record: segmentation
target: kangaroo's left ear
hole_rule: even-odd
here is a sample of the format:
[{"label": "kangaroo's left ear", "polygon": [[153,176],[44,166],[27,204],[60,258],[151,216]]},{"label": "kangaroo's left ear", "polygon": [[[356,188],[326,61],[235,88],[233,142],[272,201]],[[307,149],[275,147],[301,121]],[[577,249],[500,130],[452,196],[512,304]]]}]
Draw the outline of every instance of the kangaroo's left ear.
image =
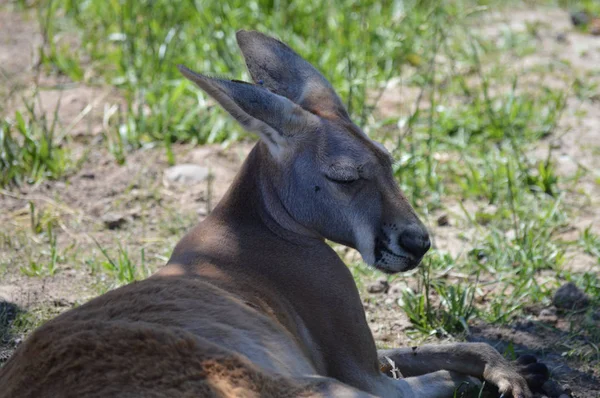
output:
[{"label": "kangaroo's left ear", "polygon": [[177,66],[182,74],[197,85],[213,98],[247,130],[258,134],[268,146],[271,153],[278,159],[288,149],[289,149],[300,134],[308,130],[306,126],[316,121],[317,117],[286,98],[271,92],[263,87],[248,83],[207,77],[182,66]]},{"label": "kangaroo's left ear", "polygon": [[236,33],[237,41],[245,59],[246,63],[254,82],[262,84],[273,92],[285,97],[312,113],[328,118],[340,117],[349,119],[347,111],[339,97],[329,82],[320,72],[288,46],[280,41],[259,32],[241,30]]}]

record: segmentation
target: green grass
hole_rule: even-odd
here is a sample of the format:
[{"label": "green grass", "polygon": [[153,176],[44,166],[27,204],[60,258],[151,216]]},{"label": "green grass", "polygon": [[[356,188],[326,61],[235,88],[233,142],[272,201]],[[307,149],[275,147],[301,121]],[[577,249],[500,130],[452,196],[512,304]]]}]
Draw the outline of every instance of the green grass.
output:
[{"label": "green grass", "polygon": [[[366,96],[391,77],[401,74],[406,67],[426,63],[432,37],[441,35],[440,26],[475,11],[471,2],[453,2],[442,8],[418,1],[388,2],[342,0],[324,5],[301,0],[289,1],[243,1],[215,2],[180,0],[176,1],[91,1],[53,0],[39,4],[38,18],[47,37],[42,60],[47,70],[68,76],[77,81],[102,81],[120,88],[127,104],[126,109],[114,113],[109,120],[111,129],[105,133],[117,159],[124,161],[123,153],[151,141],[160,141],[168,145],[173,141],[215,142],[237,138],[242,132],[215,107],[207,107],[206,98],[180,76],[175,66],[182,63],[205,73],[247,78],[243,61],[236,50],[235,33],[236,29],[257,29],[274,34],[287,42],[323,71],[346,101],[350,111],[359,125],[366,125],[373,109]],[[63,39],[67,35],[81,43],[79,50],[74,52]]]},{"label": "green grass", "polygon": [[[115,283],[109,283],[108,289],[111,289],[126,284],[130,283],[136,280],[143,279],[151,275],[150,269],[146,265],[144,248],[140,249],[139,261],[135,262],[131,259],[129,252],[119,244],[118,251],[115,257],[110,255],[107,249],[103,247],[96,241],[96,245],[102,255],[103,259],[99,263],[101,270],[104,274],[108,274],[108,280]],[[93,268],[97,268],[98,263],[92,262],[91,264]]]},{"label": "green grass", "polygon": [[39,259],[30,259],[28,265],[21,267],[21,272],[28,276],[39,276],[37,277],[47,276],[51,277],[55,275],[58,269],[58,263],[65,261],[63,256],[60,256],[57,246],[57,238],[52,232],[51,228],[49,227],[47,232],[49,241],[49,252],[41,251],[40,256],[41,258],[48,257],[47,262]]},{"label": "green grass", "polygon": [[[420,273],[419,288],[416,292],[410,289],[404,290],[401,302],[402,307],[413,324],[416,332],[426,335],[444,336],[461,334],[469,331],[468,322],[478,314],[474,301],[477,288],[477,280],[474,284],[456,283],[448,283],[443,279],[430,280],[431,262],[428,267],[423,267]],[[431,299],[435,296],[437,302]]]},{"label": "green grass", "polygon": [[580,246],[584,249],[585,253],[598,258],[600,265],[600,236],[599,236],[591,231],[591,226],[587,226],[581,234],[580,238],[578,242]]},{"label": "green grass", "polygon": [[0,188],[11,184],[33,183],[45,179],[56,179],[62,176],[68,171],[70,163],[68,150],[62,147],[55,137],[56,117],[50,122],[36,114],[31,104],[27,118],[17,111],[14,116],[14,120],[6,119],[0,122]]}]

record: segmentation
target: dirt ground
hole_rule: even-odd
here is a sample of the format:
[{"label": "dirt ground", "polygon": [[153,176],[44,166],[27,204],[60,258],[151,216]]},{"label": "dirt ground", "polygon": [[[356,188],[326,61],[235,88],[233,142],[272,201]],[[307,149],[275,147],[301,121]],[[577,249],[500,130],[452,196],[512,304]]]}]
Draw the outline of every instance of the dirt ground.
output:
[{"label": "dirt ground", "polygon": [[[42,40],[36,23],[17,14],[0,11],[0,95],[6,98],[0,106],[0,113],[7,116],[20,107],[20,96],[31,94],[37,82],[39,93],[38,109],[50,115],[60,99],[59,123],[70,134],[74,158],[85,157],[81,169],[64,180],[22,186],[18,189],[0,190],[0,223],[2,230],[24,231],[29,227],[31,202],[44,216],[58,220],[58,247],[72,253],[92,252],[97,245],[114,248],[121,242],[134,252],[144,249],[147,272],[151,273],[164,263],[170,254],[163,247],[172,248],[187,229],[205,216],[224,193],[253,143],[249,142],[236,143],[227,148],[220,145],[201,146],[177,145],[174,149],[177,164],[196,164],[207,168],[213,177],[197,183],[172,182],[164,174],[169,167],[163,148],[143,148],[128,156],[123,167],[117,164],[101,142],[104,108],[121,102],[118,93],[103,87],[90,87],[47,75],[37,70],[37,49]],[[532,157],[545,158],[550,145],[560,173],[570,177],[579,167],[592,171],[582,178],[579,188],[587,192],[588,200],[578,203],[572,230],[565,232],[565,239],[576,235],[587,226],[600,233],[600,186],[594,179],[600,177],[600,100],[583,102],[571,95],[557,132],[540,143],[531,153]],[[478,324],[471,328],[468,340],[489,342],[501,350],[512,343],[516,351],[533,353],[548,365],[558,385],[567,384],[575,397],[600,397],[600,374],[586,363],[562,356],[565,340],[573,338],[567,329],[569,320],[559,313],[550,325],[539,320],[542,308],[531,308],[531,320],[502,327]],[[569,59],[572,65],[568,72],[558,71],[556,79],[535,84],[560,84],[563,80],[558,74],[575,73],[600,82],[600,73],[591,78],[586,72],[600,70],[600,38],[573,31],[568,13],[558,10],[528,10],[493,15],[481,23],[481,35],[499,35],[502,28],[525,29],[528,23],[538,22],[538,51],[532,55],[511,61],[524,70],[555,62],[558,56]],[[8,312],[8,303],[46,318],[75,306],[111,287],[86,266],[90,259],[75,256],[77,261],[59,264],[60,271],[51,277],[27,277],[15,267],[0,268],[0,300]],[[412,325],[397,305],[403,288],[415,283],[409,275],[396,281],[387,292],[374,293],[364,292],[365,310],[378,344],[386,346],[415,345],[415,341],[408,337]],[[466,223],[457,212],[452,214],[452,203],[447,203],[446,211],[452,220],[451,226],[430,225],[436,248],[456,254],[468,249]],[[10,244],[0,244],[0,264],[25,263],[43,244],[29,241],[31,237],[26,232],[13,234]],[[414,103],[416,93],[391,83],[379,102],[379,113],[386,115],[407,109]],[[566,266],[574,270],[588,270],[599,267],[592,257],[573,251]],[[21,336],[12,336],[10,340],[0,341],[0,360],[8,356],[20,340]],[[117,228],[107,228],[107,218],[122,220]],[[96,248],[94,259],[103,257]]]}]

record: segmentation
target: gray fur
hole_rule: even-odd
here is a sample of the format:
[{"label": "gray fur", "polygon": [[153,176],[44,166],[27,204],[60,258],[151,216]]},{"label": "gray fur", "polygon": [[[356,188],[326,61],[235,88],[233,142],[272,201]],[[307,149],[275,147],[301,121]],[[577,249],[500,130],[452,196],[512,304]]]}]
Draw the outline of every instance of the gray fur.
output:
[{"label": "gray fur", "polygon": [[[181,67],[182,73],[215,99],[245,128],[259,134],[272,155],[259,182],[262,194],[267,199],[267,212],[286,230],[304,235],[326,238],[358,249],[366,262],[388,272],[396,272],[414,268],[429,247],[429,238],[426,230],[400,191],[393,176],[389,154],[351,122],[339,98],[327,80],[313,67],[283,43],[257,32],[240,31],[236,36],[254,80],[264,83],[256,85],[242,82],[210,78]],[[403,245],[405,231],[410,231],[410,247]]]},{"label": "gray fur", "polygon": [[255,83],[261,83],[275,93],[286,97],[310,111],[316,113],[336,114],[348,118],[347,112],[340,99],[331,85],[322,74],[284,43],[259,32],[240,30],[236,35],[239,46],[244,56],[249,71]]}]

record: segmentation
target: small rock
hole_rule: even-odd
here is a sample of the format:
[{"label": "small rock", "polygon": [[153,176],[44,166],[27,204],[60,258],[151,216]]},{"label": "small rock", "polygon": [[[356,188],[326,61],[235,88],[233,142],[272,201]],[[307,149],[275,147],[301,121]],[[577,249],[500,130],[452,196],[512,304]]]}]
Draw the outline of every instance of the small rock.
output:
[{"label": "small rock", "polygon": [[553,298],[553,303],[557,308],[570,310],[586,308],[589,304],[589,299],[586,294],[579,289],[575,284],[569,282],[558,289],[555,294]]},{"label": "small rock", "polygon": [[556,41],[560,43],[568,43],[567,33],[561,32],[556,35]]},{"label": "small rock", "polygon": [[165,170],[164,174],[166,179],[171,182],[188,183],[199,183],[205,181],[209,176],[209,172],[208,168],[200,166],[193,164],[179,164],[171,167]]},{"label": "small rock", "polygon": [[590,18],[588,14],[584,11],[576,11],[578,12],[573,12],[570,14],[572,23],[574,26],[578,26],[587,24],[589,22]]},{"label": "small rock", "polygon": [[102,220],[106,228],[113,230],[121,228],[127,221],[123,215],[116,213],[108,213],[103,216]]},{"label": "small rock", "polygon": [[384,279],[381,279],[376,282],[369,285],[368,284],[367,291],[370,293],[376,294],[379,293],[387,293],[389,290],[389,285],[388,281]]},{"label": "small rock", "polygon": [[538,318],[540,321],[548,323],[555,323],[559,320],[558,319],[556,312],[556,308],[552,307],[548,308],[546,308],[540,311]]},{"label": "small rock", "polygon": [[445,215],[441,215],[437,220],[437,225],[440,226],[448,226],[450,225],[449,218],[447,214],[443,214]]}]

